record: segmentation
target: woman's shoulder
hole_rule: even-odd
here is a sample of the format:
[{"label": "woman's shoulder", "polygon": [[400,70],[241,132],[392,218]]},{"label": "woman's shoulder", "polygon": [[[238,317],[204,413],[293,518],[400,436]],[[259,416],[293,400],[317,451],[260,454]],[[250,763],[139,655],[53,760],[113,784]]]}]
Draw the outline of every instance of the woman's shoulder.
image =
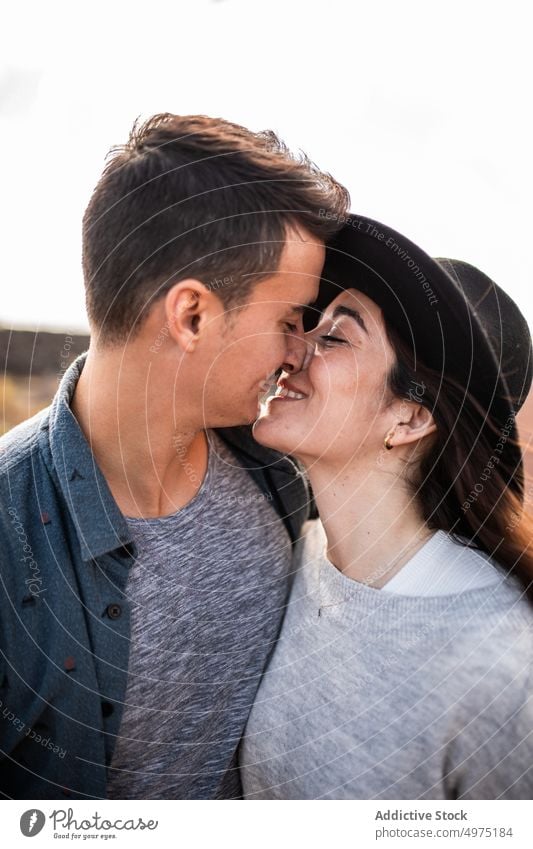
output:
[{"label": "woman's shoulder", "polygon": [[444,532],[439,532],[449,540],[449,545],[458,552],[456,562],[465,567],[466,572],[469,567],[471,574],[482,575],[484,579],[479,588],[486,590],[486,606],[487,612],[499,613],[503,615],[502,624],[506,623],[510,627],[518,626],[526,629],[532,639],[533,633],[533,605],[527,594],[524,586],[517,576],[498,561],[496,556],[472,545],[464,537],[455,537]]},{"label": "woman's shoulder", "polygon": [[448,569],[444,583],[456,591],[441,597],[447,612],[442,618],[443,629],[448,628],[453,637],[449,644],[450,662],[455,664],[459,678],[464,677],[467,691],[476,682],[475,690],[478,698],[480,692],[486,690],[487,699],[494,699],[496,692],[503,708],[512,712],[526,702],[530,703],[531,694],[533,651],[533,607],[520,581],[492,556],[480,549],[473,547],[465,538],[438,531],[438,538],[440,543],[441,561]]}]

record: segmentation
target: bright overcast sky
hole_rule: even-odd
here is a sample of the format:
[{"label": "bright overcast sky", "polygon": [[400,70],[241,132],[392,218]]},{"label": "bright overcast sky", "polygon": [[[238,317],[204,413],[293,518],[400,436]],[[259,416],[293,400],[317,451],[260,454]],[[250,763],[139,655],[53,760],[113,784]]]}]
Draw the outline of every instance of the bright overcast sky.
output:
[{"label": "bright overcast sky", "polygon": [[87,328],[80,260],[81,216],[111,146],[125,141],[134,118],[162,111],[217,115],[257,129],[273,128],[293,147],[302,149],[350,188],[353,210],[377,218],[403,232],[433,255],[458,257],[476,264],[511,293],[533,327],[533,290],[531,283],[532,130],[531,126],[532,54],[527,2],[440,2],[333,0],[197,0],[164,2],[21,2],[5,6],[0,41],[0,81],[2,276],[0,324],[74,330]]}]

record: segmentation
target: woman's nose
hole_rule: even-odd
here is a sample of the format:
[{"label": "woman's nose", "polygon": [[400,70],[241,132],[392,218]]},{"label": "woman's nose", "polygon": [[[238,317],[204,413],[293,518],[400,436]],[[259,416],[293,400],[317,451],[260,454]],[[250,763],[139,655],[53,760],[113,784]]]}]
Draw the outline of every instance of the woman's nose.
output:
[{"label": "woman's nose", "polygon": [[315,345],[310,339],[300,336],[290,336],[287,342],[286,356],[281,368],[288,373],[295,373],[307,368],[315,349]]}]

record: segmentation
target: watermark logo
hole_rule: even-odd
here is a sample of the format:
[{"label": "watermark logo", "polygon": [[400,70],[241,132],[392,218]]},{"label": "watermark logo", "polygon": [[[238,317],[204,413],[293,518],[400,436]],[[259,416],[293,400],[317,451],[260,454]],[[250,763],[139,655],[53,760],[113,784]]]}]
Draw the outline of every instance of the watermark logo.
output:
[{"label": "watermark logo", "polygon": [[45,824],[46,818],[44,813],[37,809],[30,809],[22,814],[20,821],[20,828],[23,835],[27,837],[33,837],[40,833]]}]

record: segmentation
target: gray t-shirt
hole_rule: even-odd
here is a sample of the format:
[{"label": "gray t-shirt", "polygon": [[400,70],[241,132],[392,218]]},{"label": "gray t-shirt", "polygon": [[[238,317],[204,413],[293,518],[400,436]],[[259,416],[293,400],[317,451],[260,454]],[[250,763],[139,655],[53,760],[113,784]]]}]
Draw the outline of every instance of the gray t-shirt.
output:
[{"label": "gray t-shirt", "polygon": [[179,799],[232,798],[242,795],[235,755],[263,670],[277,637],[287,597],[292,552],[289,536],[276,511],[215,432],[209,430],[209,456],[207,473],[199,492],[189,504],[171,516],[152,519],[127,518],[139,555],[131,569],[126,592],[132,603],[132,623],[128,683],[123,716],[108,777],[109,798]]}]

